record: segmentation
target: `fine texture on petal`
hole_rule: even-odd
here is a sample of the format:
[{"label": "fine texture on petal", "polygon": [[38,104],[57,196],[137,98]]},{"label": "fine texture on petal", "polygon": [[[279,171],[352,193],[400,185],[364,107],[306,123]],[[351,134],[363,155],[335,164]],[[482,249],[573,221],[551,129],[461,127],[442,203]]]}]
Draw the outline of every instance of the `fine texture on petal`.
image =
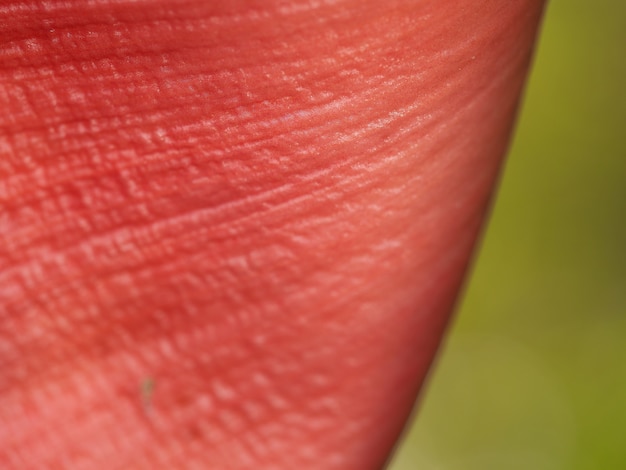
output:
[{"label": "fine texture on petal", "polygon": [[542,6],[541,0],[318,1],[33,0],[1,2],[0,12],[0,467],[4,469],[315,469],[372,470],[380,468],[398,436],[433,357],[471,253],[509,137]]}]

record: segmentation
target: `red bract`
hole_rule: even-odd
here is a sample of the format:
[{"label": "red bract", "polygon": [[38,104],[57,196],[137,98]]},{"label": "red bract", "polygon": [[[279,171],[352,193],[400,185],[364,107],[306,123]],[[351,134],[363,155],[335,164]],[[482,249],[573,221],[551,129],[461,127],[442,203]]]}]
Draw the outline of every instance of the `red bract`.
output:
[{"label": "red bract", "polygon": [[475,241],[508,140],[542,7],[541,0],[235,1],[167,0],[5,0],[0,6],[0,466],[3,470],[310,469],[368,470],[381,468],[402,428],[437,347]]}]

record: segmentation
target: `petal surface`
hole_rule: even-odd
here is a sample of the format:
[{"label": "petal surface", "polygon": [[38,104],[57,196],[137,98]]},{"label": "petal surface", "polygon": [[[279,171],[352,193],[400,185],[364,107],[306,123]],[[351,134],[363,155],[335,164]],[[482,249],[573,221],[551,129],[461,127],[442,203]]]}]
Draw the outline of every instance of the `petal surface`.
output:
[{"label": "petal surface", "polygon": [[376,470],[382,467],[401,431],[439,344],[486,210],[514,119],[543,5],[539,0],[339,1],[50,0],[2,2],[0,8],[0,468],[23,469],[302,469]]}]

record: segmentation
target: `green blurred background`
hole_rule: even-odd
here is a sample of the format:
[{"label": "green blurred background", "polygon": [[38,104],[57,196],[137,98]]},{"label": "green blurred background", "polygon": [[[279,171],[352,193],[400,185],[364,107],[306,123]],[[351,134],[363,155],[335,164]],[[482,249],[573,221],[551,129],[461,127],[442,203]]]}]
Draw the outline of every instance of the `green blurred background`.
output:
[{"label": "green blurred background", "polygon": [[626,0],[554,0],[549,4],[517,132],[491,220],[462,304],[422,399],[418,415],[389,469],[394,470],[461,470],[626,469]]}]

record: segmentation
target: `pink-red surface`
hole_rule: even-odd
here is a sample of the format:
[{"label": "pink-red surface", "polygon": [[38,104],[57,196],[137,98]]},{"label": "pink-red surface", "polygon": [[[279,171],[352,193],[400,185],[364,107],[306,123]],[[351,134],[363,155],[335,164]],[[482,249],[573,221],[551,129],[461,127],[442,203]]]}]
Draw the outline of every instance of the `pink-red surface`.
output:
[{"label": "pink-red surface", "polygon": [[0,468],[7,470],[56,469],[377,470],[384,464],[407,418],[437,348],[483,220],[513,124],[542,8],[540,0],[358,0],[225,1],[175,0],[5,0],[0,3]]}]

